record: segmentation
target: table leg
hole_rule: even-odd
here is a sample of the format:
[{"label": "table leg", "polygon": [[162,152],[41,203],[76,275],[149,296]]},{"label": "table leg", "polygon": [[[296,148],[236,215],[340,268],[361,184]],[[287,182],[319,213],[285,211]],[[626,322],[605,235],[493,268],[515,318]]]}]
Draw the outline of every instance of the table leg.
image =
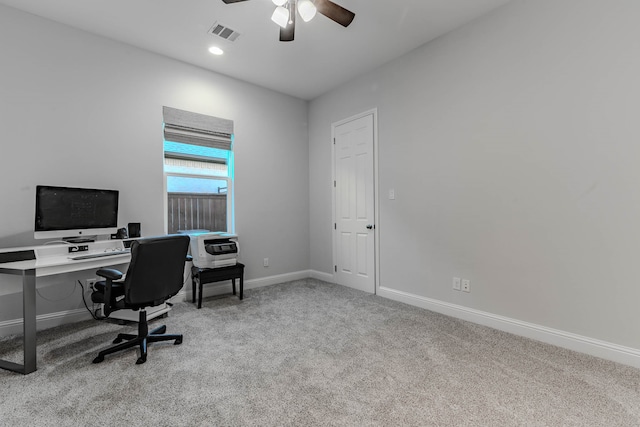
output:
[{"label": "table leg", "polygon": [[5,369],[24,374],[28,374],[36,371],[36,313],[35,270],[26,270],[22,273],[23,297],[23,356],[24,364],[18,364],[10,361],[0,360],[0,368]]},{"label": "table leg", "polygon": [[36,283],[35,270],[26,270],[23,276],[23,304],[24,350],[24,373],[27,374],[36,371],[36,320]]}]

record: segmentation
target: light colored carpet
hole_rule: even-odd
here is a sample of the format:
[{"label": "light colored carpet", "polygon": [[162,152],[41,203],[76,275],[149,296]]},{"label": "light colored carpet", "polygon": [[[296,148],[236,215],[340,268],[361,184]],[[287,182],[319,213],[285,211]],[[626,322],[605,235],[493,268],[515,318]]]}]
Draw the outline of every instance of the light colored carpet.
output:
[{"label": "light colored carpet", "polygon": [[[201,310],[186,302],[176,304],[169,317],[152,321],[152,325],[166,324],[169,333],[184,333],[184,344],[160,343],[150,344],[147,364],[136,365],[136,349],[107,357],[102,364],[91,364],[93,357],[119,333],[134,328],[105,322],[88,321],[46,330],[38,333],[38,372],[25,376],[0,370],[0,425],[5,426],[364,426],[640,426],[640,370],[547,345],[343,287],[309,279],[246,291],[244,302],[230,296],[206,299]],[[0,340],[0,358],[18,360],[21,355],[21,340],[14,338]]]}]

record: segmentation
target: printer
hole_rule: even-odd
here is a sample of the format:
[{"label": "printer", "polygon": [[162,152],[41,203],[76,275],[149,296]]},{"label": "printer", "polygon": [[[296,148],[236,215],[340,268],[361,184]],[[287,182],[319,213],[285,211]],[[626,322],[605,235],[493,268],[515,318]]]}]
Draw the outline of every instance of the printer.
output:
[{"label": "printer", "polygon": [[239,251],[239,247],[237,239],[237,235],[221,232],[200,232],[196,233],[190,233],[190,251],[193,258],[193,265],[200,268],[217,268],[236,264]]}]

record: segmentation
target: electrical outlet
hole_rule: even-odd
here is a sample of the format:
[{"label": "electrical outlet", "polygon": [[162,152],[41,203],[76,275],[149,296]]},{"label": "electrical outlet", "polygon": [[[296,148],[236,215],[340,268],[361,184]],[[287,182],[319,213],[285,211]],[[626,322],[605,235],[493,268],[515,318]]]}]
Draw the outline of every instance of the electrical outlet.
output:
[{"label": "electrical outlet", "polygon": [[461,291],[461,279],[457,277],[454,277],[452,282],[453,290]]},{"label": "electrical outlet", "polygon": [[269,258],[264,258],[263,265],[264,267],[268,267],[269,265]]},{"label": "electrical outlet", "polygon": [[462,291],[470,293],[470,280],[466,279],[463,279],[462,282]]},{"label": "electrical outlet", "polygon": [[92,289],[97,281],[99,281],[99,279],[95,278],[85,279],[85,283],[87,287],[87,288]]}]

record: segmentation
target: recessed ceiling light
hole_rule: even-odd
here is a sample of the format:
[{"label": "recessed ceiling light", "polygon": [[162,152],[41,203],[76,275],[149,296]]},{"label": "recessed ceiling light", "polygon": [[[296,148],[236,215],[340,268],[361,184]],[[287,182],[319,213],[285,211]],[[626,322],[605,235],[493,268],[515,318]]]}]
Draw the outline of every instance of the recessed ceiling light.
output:
[{"label": "recessed ceiling light", "polygon": [[209,52],[215,55],[221,55],[225,52],[222,49],[216,46],[213,46],[209,48]]}]

